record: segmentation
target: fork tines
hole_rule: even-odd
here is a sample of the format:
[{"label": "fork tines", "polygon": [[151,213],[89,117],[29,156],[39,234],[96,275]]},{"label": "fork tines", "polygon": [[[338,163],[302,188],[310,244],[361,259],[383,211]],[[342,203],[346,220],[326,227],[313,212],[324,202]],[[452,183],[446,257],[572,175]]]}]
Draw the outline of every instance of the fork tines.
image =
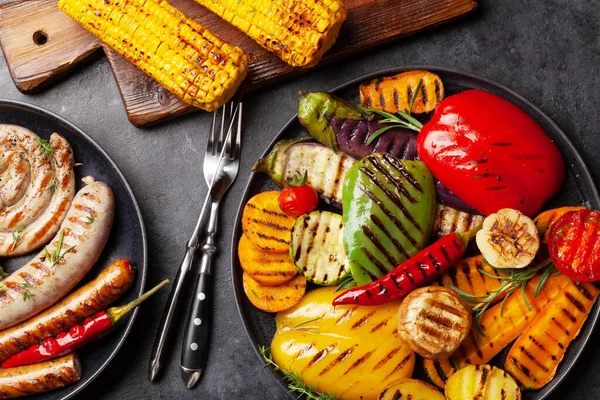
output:
[{"label": "fork tines", "polygon": [[[212,156],[219,156],[222,150],[223,143],[224,143],[228,132],[231,131],[226,144],[226,152],[232,160],[239,156],[239,152],[241,147],[241,134],[242,112],[242,101],[231,101],[213,114],[211,129],[207,148],[207,152],[210,152]],[[217,128],[219,132],[218,141],[216,141],[217,137]],[[234,124],[237,118],[237,126]],[[219,110],[221,114],[219,119]]]}]

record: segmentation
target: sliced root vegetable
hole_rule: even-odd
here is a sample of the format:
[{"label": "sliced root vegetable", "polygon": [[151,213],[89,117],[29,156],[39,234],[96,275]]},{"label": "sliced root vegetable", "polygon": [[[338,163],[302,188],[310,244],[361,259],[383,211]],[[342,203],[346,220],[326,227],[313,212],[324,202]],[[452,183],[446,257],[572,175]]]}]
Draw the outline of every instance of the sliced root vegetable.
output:
[{"label": "sliced root vegetable", "polygon": [[445,396],[447,400],[483,399],[488,400],[521,400],[521,391],[514,379],[504,371],[498,368],[488,365],[469,365],[455,373],[448,381],[445,388]]},{"label": "sliced root vegetable", "polygon": [[306,289],[306,279],[300,275],[285,284],[277,286],[266,286],[254,280],[245,273],[243,275],[243,285],[246,295],[253,305],[262,311],[271,312],[278,312],[286,310],[298,303],[304,294]]},{"label": "sliced root vegetable", "polygon": [[594,285],[587,283],[571,284],[555,298],[550,305],[546,307],[516,341],[511,348],[506,358],[505,369],[524,387],[528,389],[539,389],[552,380],[569,344],[577,336],[598,296],[600,291]]},{"label": "sliced root vegetable", "polygon": [[[562,291],[569,285],[573,284],[571,280],[563,275],[549,277],[538,296],[533,296],[540,280],[540,274],[527,283],[525,293],[527,304],[524,303],[522,291],[518,290],[512,294],[502,303],[496,304],[483,314],[480,324],[481,333],[478,333],[475,323],[466,339],[448,362],[440,362],[435,364],[433,360],[424,360],[424,366],[429,375],[434,375],[432,380],[437,386],[440,378],[452,376],[453,364],[462,367],[468,364],[482,365],[488,362],[521,334],[541,311],[545,307]],[[437,370],[437,374],[430,373]],[[528,303],[531,309],[527,308]]]},{"label": "sliced root vegetable", "polygon": [[405,398],[415,400],[444,400],[444,395],[434,387],[427,383],[416,379],[403,379],[395,382],[385,388],[378,397],[378,400],[396,400]]},{"label": "sliced root vegetable", "polygon": [[440,103],[444,96],[444,89],[443,84],[439,76],[431,72],[420,70],[415,70],[398,74],[390,77],[378,78],[366,84],[361,85],[359,89],[360,93],[360,103],[365,106],[394,113],[401,111],[409,110],[413,102],[412,113],[418,114],[432,111]]},{"label": "sliced root vegetable", "polygon": [[423,359],[423,367],[427,376],[431,381],[434,385],[442,389],[444,388],[447,381],[456,371],[452,364],[451,359],[431,360],[433,359]]},{"label": "sliced root vegetable", "polygon": [[[492,267],[484,261],[482,255],[472,257],[464,258],[459,261],[447,272],[441,278],[441,284],[446,287],[452,286],[467,294],[477,297],[482,297],[488,295],[497,289],[502,282],[501,276],[505,275]],[[499,295],[494,299],[494,303],[503,299],[504,295]]]},{"label": "sliced root vegetable", "polygon": [[299,270],[307,280],[318,284],[333,285],[350,274],[350,265],[344,249],[343,236],[343,221],[340,215],[324,211],[315,211],[298,218],[292,230],[290,247],[293,260]]},{"label": "sliced root vegetable", "polygon": [[476,239],[477,245],[483,256],[489,264],[496,268],[524,268],[532,262],[540,246],[540,242],[536,226],[531,219],[519,211],[508,208],[500,210],[496,213],[486,217],[483,223],[483,227],[477,234]]},{"label": "sliced root vegetable", "polygon": [[284,284],[288,282],[296,276],[298,272],[295,265],[294,265],[288,252],[278,253],[266,251],[253,244],[245,234],[241,236],[238,246],[238,254],[241,266],[245,273],[254,280],[264,285],[271,286],[275,286]]},{"label": "sliced root vegetable", "polygon": [[281,252],[285,252],[289,251],[290,231],[296,219],[287,215],[280,209],[278,201],[280,191],[267,191],[256,195],[249,200],[244,209],[242,220],[242,225],[243,231],[251,242],[255,245],[266,251]]},{"label": "sliced root vegetable", "polygon": [[578,211],[587,208],[583,206],[566,206],[545,211],[541,213],[533,219],[538,231],[539,235],[542,240],[542,242],[547,243],[548,239],[548,233],[552,224],[558,220],[561,216],[570,211]]}]

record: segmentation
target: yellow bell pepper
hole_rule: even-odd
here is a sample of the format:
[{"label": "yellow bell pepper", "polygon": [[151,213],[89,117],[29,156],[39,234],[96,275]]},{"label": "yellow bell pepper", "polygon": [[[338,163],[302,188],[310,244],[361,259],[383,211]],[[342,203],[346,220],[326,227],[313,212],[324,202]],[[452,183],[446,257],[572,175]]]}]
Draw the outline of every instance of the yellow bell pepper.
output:
[{"label": "yellow bell pepper", "polygon": [[307,293],[297,305],[290,309],[277,315],[277,330],[271,346],[271,350],[274,360],[281,368],[295,373],[303,378],[306,383],[316,386],[316,391],[339,395],[339,400],[376,399],[380,392],[391,383],[399,379],[411,377],[414,367],[415,355],[397,333],[397,313],[399,301],[375,307],[343,306],[332,307],[332,301],[336,295],[334,288],[320,288]]}]

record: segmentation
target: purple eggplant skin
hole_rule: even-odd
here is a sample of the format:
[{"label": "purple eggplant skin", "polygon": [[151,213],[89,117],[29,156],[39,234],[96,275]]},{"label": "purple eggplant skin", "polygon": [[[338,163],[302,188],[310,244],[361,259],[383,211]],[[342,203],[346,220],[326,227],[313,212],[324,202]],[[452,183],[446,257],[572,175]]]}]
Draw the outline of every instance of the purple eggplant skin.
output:
[{"label": "purple eggplant skin", "polygon": [[444,205],[469,214],[474,215],[480,214],[473,208],[468,205],[442,184],[440,181],[436,179],[435,182],[437,197],[438,202]]},{"label": "purple eggplant skin", "polygon": [[367,144],[370,137],[377,131],[385,126],[379,123],[375,115],[330,93],[320,92],[307,92],[300,95],[298,119],[301,123],[315,139],[336,151],[340,151],[347,154],[356,159],[360,159],[374,153],[388,153],[400,159],[413,160],[417,156],[416,145],[416,137],[411,130],[400,128],[393,128],[380,135],[372,143]]}]

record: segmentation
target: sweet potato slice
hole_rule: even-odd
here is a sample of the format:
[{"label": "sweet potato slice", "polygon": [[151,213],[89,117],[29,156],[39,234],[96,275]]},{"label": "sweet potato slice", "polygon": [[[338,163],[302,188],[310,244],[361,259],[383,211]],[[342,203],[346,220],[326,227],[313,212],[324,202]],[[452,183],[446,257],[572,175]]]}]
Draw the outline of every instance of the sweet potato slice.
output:
[{"label": "sweet potato slice", "polygon": [[445,400],[444,395],[434,387],[427,383],[416,379],[403,379],[392,383],[383,390],[378,397],[378,400],[396,400],[405,398],[415,400]]},{"label": "sweet potato slice", "polygon": [[291,229],[295,222],[295,218],[287,215],[280,208],[278,203],[279,191],[267,191],[256,195],[249,200],[244,209],[242,220],[243,231],[251,242],[255,245],[266,251],[279,252],[288,252],[291,235]]},{"label": "sweet potato slice", "polygon": [[249,277],[245,272],[243,275],[243,285],[246,295],[254,306],[263,311],[270,312],[278,312],[286,310],[290,308],[300,301],[305,292],[307,283],[305,278],[300,275],[285,284],[277,286],[269,286],[263,285]]},{"label": "sweet potato slice", "polygon": [[[505,347],[520,335],[540,312],[545,307],[567,286],[572,283],[570,279],[563,275],[549,277],[539,295],[535,298],[534,293],[540,278],[539,274],[538,276],[529,281],[526,287],[526,294],[531,310],[527,308],[520,290],[516,291],[507,298],[504,304],[496,304],[484,313],[481,322],[481,328],[483,335],[477,334],[477,327],[473,326],[469,335],[458,349],[452,356],[459,367],[463,367],[468,364],[479,365],[486,364]],[[423,360],[426,371],[435,371],[437,367],[442,369],[438,372],[438,376],[452,377],[452,363],[443,363],[433,364],[431,360]]]},{"label": "sweet potato slice", "polygon": [[[413,115],[433,111],[444,97],[444,89],[442,81],[436,74],[427,71],[417,70],[413,70],[389,77],[379,78],[360,86],[360,101],[363,106],[369,107],[394,113],[401,111],[409,110],[412,99],[416,96],[412,110]],[[421,78],[422,82],[417,94],[415,93]]]},{"label": "sweet potato slice", "polygon": [[[501,277],[504,275],[496,269],[492,267],[483,260],[483,256],[480,255],[472,257],[464,258],[459,261],[441,277],[441,284],[446,287],[453,286],[464,292],[474,296],[486,296],[498,288],[502,282]],[[496,296],[495,302],[502,300],[504,296]],[[494,278],[489,275],[494,275],[499,278]],[[473,304],[466,303],[471,307]]]},{"label": "sweet potato slice", "polygon": [[517,340],[511,348],[506,358],[505,369],[524,387],[528,389],[539,389],[552,380],[569,344],[577,336],[598,296],[599,291],[594,285],[587,283],[576,284],[571,283],[543,310]]},{"label": "sweet potato slice", "polygon": [[540,214],[534,218],[534,222],[538,230],[542,242],[547,243],[549,229],[552,224],[558,220],[561,216],[570,211],[576,211],[581,210],[586,208],[583,206],[566,206],[545,211]]},{"label": "sweet potato slice", "polygon": [[262,284],[268,286],[275,286],[285,284],[295,277],[298,271],[292,261],[289,252],[280,253],[268,252],[256,246],[250,241],[246,235],[241,236],[238,246],[238,256],[243,270],[249,277]]}]

